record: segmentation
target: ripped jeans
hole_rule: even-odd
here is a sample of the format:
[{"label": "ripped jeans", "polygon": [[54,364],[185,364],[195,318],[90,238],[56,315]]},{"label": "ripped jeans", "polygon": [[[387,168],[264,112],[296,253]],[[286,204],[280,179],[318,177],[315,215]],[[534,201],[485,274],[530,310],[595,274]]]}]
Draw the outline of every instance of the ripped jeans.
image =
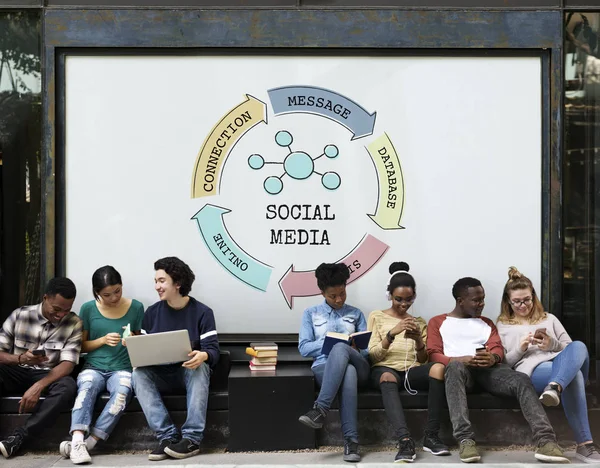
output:
[{"label": "ripped jeans", "polygon": [[[131,372],[127,371],[105,371],[89,368],[82,371],[79,375],[77,381],[78,392],[72,412],[71,434],[75,431],[82,431],[87,435],[92,435],[98,439],[103,440],[107,439],[119,420],[123,411],[131,399],[133,393],[132,389]],[[98,395],[106,390],[110,393],[110,398],[93,427],[91,427],[93,413]]]}]

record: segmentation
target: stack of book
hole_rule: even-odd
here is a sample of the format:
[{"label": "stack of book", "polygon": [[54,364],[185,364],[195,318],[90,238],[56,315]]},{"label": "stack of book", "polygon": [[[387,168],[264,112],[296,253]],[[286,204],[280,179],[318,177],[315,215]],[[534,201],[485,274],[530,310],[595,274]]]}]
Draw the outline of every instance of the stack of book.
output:
[{"label": "stack of book", "polygon": [[259,343],[250,343],[250,347],[246,348],[246,354],[252,356],[249,366],[251,371],[276,371],[278,347],[276,343],[270,342],[261,342]]}]

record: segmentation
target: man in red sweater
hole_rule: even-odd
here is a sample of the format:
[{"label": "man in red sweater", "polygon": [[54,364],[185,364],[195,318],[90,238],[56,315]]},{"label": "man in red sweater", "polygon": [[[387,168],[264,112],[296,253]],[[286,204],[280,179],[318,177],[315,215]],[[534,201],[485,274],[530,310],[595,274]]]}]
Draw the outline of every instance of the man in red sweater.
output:
[{"label": "man in red sweater", "polygon": [[556,436],[528,376],[513,370],[508,366],[501,363],[504,356],[504,350],[497,330],[493,322],[487,318],[481,316],[485,303],[485,292],[479,280],[468,277],[459,279],[454,285],[452,291],[456,304],[452,312],[433,317],[428,323],[427,351],[431,362],[438,362],[445,365],[446,396],[454,435],[460,446],[460,460],[467,463],[477,462],[481,459],[474,440],[475,436],[470,421],[466,394],[476,383],[491,394],[502,397],[513,397],[518,399],[523,415],[530,425],[537,448],[535,458],[544,462],[565,463],[569,462],[556,442]]}]

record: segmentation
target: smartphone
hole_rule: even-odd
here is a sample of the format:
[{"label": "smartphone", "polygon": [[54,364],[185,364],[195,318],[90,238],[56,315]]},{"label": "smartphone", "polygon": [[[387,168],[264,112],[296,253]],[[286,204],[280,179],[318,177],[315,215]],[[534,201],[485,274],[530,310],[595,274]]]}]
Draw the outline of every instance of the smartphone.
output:
[{"label": "smartphone", "polygon": [[535,329],[534,338],[539,339],[543,339],[546,334],[546,329],[544,328],[540,328],[536,330]]},{"label": "smartphone", "polygon": [[485,351],[487,350],[485,346],[484,347],[480,347],[476,348],[476,353],[480,351]]},{"label": "smartphone", "polygon": [[32,351],[32,354],[36,356],[45,356],[46,354],[45,349],[41,348],[43,349],[36,349]]}]

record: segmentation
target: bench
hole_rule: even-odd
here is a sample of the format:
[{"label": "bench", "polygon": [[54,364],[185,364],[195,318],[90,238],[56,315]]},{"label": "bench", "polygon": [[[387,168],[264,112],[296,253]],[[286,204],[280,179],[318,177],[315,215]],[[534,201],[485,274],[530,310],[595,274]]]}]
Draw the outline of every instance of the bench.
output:
[{"label": "bench", "polygon": [[[206,442],[212,446],[224,446],[227,442],[227,434],[222,429],[228,425],[228,377],[231,365],[230,353],[225,350],[221,350],[219,361],[211,376],[205,435]],[[101,445],[107,450],[145,450],[156,445],[156,440],[154,435],[147,426],[146,420],[136,397],[134,396],[122,415],[121,419],[110,439]],[[21,397],[16,395],[11,395],[0,398],[0,437],[5,436],[24,423],[24,419],[30,416],[18,414],[19,401]],[[37,440],[30,442],[31,448],[49,450],[57,450],[60,442],[68,437],[71,415],[70,410],[62,412],[54,427]],[[181,394],[164,395],[163,400],[174,422],[179,426],[184,423],[187,407],[185,395]],[[104,393],[98,398],[95,409],[96,413],[100,412],[108,401],[109,397],[108,393]],[[74,373],[80,370],[82,366],[78,366]]]},{"label": "bench", "polygon": [[[468,394],[471,421],[474,426],[479,443],[499,446],[531,444],[531,432],[522,415],[517,400],[498,398],[486,393]],[[204,443],[209,447],[227,447],[230,440],[230,402],[228,378],[232,364],[242,367],[247,366],[248,358],[244,352],[246,344],[223,345],[219,364],[212,374]],[[391,436],[380,392],[372,387],[359,390],[358,401],[358,416],[360,441],[362,445],[393,445],[397,442]],[[156,440],[148,425],[135,396],[110,439],[98,447],[108,451],[121,450],[147,450],[155,446]],[[413,397],[402,390],[401,397],[408,425],[415,438],[420,438],[427,419],[427,392],[421,392]],[[27,416],[18,414],[19,395],[0,398],[0,438],[21,425]],[[323,429],[315,432],[316,446],[343,445],[337,403],[335,400]],[[34,449],[56,450],[60,441],[67,437],[70,423],[70,411],[62,413],[53,429],[34,443]],[[309,372],[311,361],[298,355],[296,344],[280,345],[278,369],[289,367],[300,369],[303,375]],[[561,444],[572,443],[573,436],[564,416],[562,407],[548,408],[547,412]],[[186,418],[186,403],[184,395],[164,395],[164,401],[175,423],[181,425]],[[600,409],[594,395],[588,395],[588,403],[592,433],[600,434]],[[447,443],[454,445],[450,423],[447,414],[442,420],[441,436]],[[105,394],[97,404],[96,410],[100,411],[109,399]],[[316,399],[317,391],[315,387],[312,397],[306,400],[308,407],[302,409],[297,416],[311,408],[307,401]]]}]

